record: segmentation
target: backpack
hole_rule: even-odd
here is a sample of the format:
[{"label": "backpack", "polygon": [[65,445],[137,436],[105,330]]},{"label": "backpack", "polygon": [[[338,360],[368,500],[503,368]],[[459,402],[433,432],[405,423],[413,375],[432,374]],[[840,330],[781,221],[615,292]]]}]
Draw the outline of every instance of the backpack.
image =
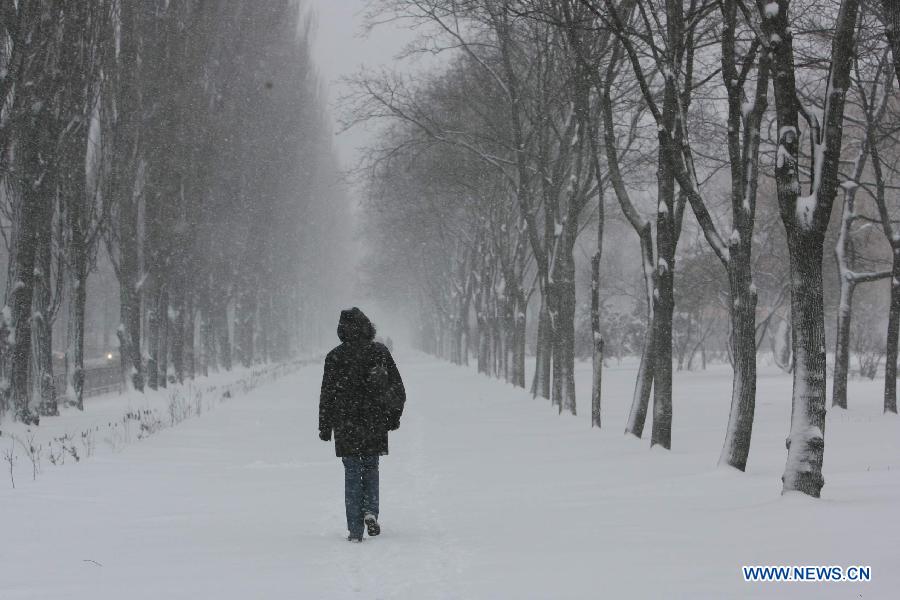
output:
[{"label": "backpack", "polygon": [[366,375],[366,387],[370,394],[371,411],[373,412],[373,420],[381,421],[385,426],[387,430],[396,430],[399,426],[399,421],[402,411],[402,405],[390,382],[390,374],[387,367],[383,361],[382,356],[378,353],[373,364],[368,369]]}]

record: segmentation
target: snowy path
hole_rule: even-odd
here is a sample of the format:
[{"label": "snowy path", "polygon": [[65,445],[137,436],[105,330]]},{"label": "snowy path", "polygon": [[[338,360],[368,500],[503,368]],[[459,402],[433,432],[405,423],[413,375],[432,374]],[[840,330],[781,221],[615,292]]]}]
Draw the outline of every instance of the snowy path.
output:
[{"label": "snowy path", "polygon": [[[548,405],[499,382],[418,356],[399,356],[410,399],[401,430],[391,437],[391,454],[382,461],[382,536],[355,546],[344,541],[341,466],[331,447],[316,438],[316,407],[320,368],[309,368],[115,453],[53,470],[15,490],[0,490],[0,599],[148,599],[407,598],[793,598],[889,598],[900,585],[900,518],[900,420],[879,416],[877,386],[854,382],[850,413],[829,415],[824,499],[780,498],[790,379],[764,375],[760,381],[760,410],[748,474],[741,475],[714,468],[727,414],[729,379],[727,368],[679,377],[673,453],[649,451],[646,443],[620,434],[634,373],[628,368],[610,368],[606,376],[606,430],[589,430],[589,416],[557,417]],[[872,564],[873,581],[867,584],[748,584],[740,576],[741,564]],[[589,373],[580,373],[579,392],[585,414]]]}]

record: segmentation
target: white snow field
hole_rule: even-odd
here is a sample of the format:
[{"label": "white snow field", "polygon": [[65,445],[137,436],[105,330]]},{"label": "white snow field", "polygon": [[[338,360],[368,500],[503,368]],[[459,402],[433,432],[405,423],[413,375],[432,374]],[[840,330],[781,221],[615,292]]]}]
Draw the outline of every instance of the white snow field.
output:
[{"label": "white snow field", "polygon": [[[309,367],[149,437],[74,464],[46,468],[36,481],[20,476],[15,490],[0,477],[0,599],[192,600],[356,598],[360,599],[897,598],[900,581],[900,419],[882,416],[879,382],[852,380],[849,412],[828,411],[823,499],[780,496],[789,418],[790,377],[762,368],[756,426],[747,474],[716,468],[730,401],[730,369],[721,365],[704,372],[676,374],[673,451],[649,450],[649,442],[622,435],[634,374],[634,365],[607,368],[604,381],[604,430],[589,428],[589,366],[579,371],[579,417],[558,416],[548,404],[498,381],[417,354],[400,354],[397,360],[408,387],[408,407],[381,468],[381,536],[355,545],[345,541],[342,468],[330,445],[317,440],[316,425],[320,366]],[[872,581],[865,583],[746,583],[741,565],[871,565]]]}]

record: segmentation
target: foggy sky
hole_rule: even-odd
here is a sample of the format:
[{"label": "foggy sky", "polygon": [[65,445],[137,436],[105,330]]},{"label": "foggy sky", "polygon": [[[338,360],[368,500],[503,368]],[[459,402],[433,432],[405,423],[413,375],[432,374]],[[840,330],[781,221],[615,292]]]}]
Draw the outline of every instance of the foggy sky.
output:
[{"label": "foggy sky", "polygon": [[[340,109],[337,103],[348,87],[341,83],[341,78],[352,76],[364,68],[394,67],[397,54],[414,38],[414,33],[407,29],[386,23],[366,35],[363,25],[368,0],[307,0],[317,22],[313,35],[313,48],[314,58],[328,101],[328,107],[333,128],[335,149],[343,169],[351,169],[357,166],[359,156],[358,149],[375,140],[375,129],[357,126],[346,132],[338,134]],[[393,315],[391,310],[378,305],[365,291],[355,287],[339,299],[340,307],[359,306],[374,320],[381,334],[396,339],[408,338],[405,322]],[[349,188],[355,213],[358,206],[358,190]],[[350,250],[357,260],[365,252],[361,246]]]},{"label": "foggy sky", "polygon": [[[407,29],[390,24],[383,24],[367,35],[363,30],[363,18],[368,2],[364,0],[308,0],[318,22],[314,39],[314,55],[329,102],[329,106],[335,132],[339,129],[336,121],[340,111],[336,103],[346,88],[340,81],[341,77],[352,76],[363,67],[374,68],[393,65],[394,59],[403,46],[414,38],[414,34]],[[335,137],[335,145],[343,166],[347,168],[355,166],[358,148],[369,141],[372,134],[359,126]]]}]

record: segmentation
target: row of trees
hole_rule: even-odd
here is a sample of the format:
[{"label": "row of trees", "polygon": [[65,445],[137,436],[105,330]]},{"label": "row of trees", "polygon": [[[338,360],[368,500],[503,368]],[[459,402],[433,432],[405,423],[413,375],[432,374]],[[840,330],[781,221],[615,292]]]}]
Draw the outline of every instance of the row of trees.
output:
[{"label": "row of trees", "polygon": [[[381,291],[397,301],[410,296],[420,314],[422,347],[465,363],[470,345],[477,350],[479,368],[523,386],[527,314],[537,314],[533,393],[575,413],[576,254],[591,254],[590,324],[594,365],[593,423],[601,425],[600,391],[608,302],[604,302],[604,237],[623,243],[620,224],[627,224],[641,250],[629,260],[642,271],[644,319],[641,359],[626,432],[641,437],[648,411],[652,410],[651,444],[671,447],[673,347],[682,362],[690,344],[677,336],[680,318],[707,336],[715,321],[727,320],[728,352],[734,371],[731,411],[720,462],[744,470],[749,453],[755,404],[758,349],[777,312],[789,323],[790,351],[782,364],[794,373],[793,405],[783,489],[818,496],[822,485],[826,368],[824,255],[835,198],[844,200],[844,215],[835,242],[840,292],[834,404],[845,407],[852,291],[857,284],[891,276],[891,307],[886,337],[885,411],[896,412],[897,329],[900,324],[900,251],[891,196],[897,176],[897,8],[891,0],[475,0],[381,0],[371,17],[408,20],[423,33],[408,54],[440,56],[429,71],[405,77],[392,73],[360,74],[348,103],[348,123],[378,119],[386,124],[367,161],[373,278],[390,283]],[[720,308],[703,312],[704,301],[676,308],[676,262],[687,256],[707,272],[718,262]],[[678,250],[686,231],[703,236],[705,249]],[[775,215],[782,227],[757,229],[760,218]],[[864,230],[875,223],[885,232],[880,243]],[[768,285],[762,293],[754,280],[758,273]]]},{"label": "row of trees", "polygon": [[336,176],[317,78],[312,66],[309,48],[310,23],[300,2],[287,0],[264,2],[180,0],[19,0],[0,7],[0,171],[4,228],[9,260],[0,350],[3,385],[0,414],[10,409],[17,420],[36,424],[40,416],[57,414],[60,391],[54,387],[52,324],[60,306],[67,306],[66,361],[68,396],[80,409],[83,405],[85,316],[89,276],[102,252],[111,263],[119,285],[120,323],[117,331],[123,375],[135,389],[155,388],[215,369],[281,359],[298,350],[302,318],[309,318],[328,286],[301,286],[322,260],[316,250],[346,204],[333,182]]}]

